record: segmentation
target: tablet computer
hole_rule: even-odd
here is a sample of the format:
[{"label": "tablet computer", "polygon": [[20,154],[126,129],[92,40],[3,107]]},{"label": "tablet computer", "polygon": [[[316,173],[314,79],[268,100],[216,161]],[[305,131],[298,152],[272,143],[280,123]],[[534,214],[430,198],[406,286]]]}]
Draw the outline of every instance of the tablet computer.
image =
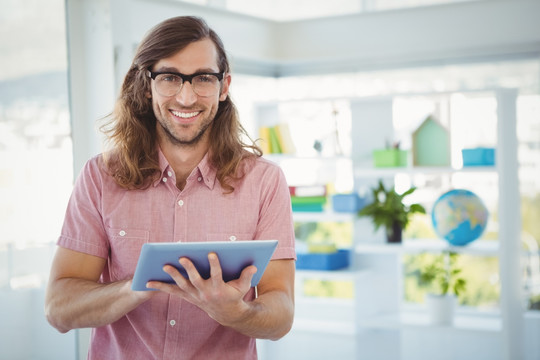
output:
[{"label": "tablet computer", "polygon": [[173,279],[163,271],[163,266],[167,264],[176,267],[183,276],[188,277],[186,271],[179,263],[180,257],[187,257],[193,262],[202,277],[206,279],[210,278],[210,266],[208,260],[208,253],[213,252],[217,253],[222,270],[223,280],[226,282],[238,278],[242,270],[249,265],[254,265],[258,268],[251,281],[251,286],[257,285],[278,243],[278,240],[255,240],[251,241],[239,241],[231,242],[227,241],[207,242],[161,243],[145,243],[142,247],[132,282],[132,290],[140,291],[155,290],[146,287],[147,281],[159,281],[169,283],[174,283]]}]

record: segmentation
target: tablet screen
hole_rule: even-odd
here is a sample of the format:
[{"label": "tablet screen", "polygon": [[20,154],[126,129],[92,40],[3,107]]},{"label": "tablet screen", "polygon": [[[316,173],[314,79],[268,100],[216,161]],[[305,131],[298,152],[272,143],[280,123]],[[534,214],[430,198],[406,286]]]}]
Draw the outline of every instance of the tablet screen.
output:
[{"label": "tablet screen", "polygon": [[210,268],[207,256],[211,252],[216,252],[222,268],[223,280],[227,282],[238,278],[242,270],[249,265],[256,265],[257,271],[250,282],[253,287],[257,285],[278,243],[278,240],[254,240],[252,241],[239,241],[231,242],[227,241],[211,242],[169,243],[146,243],[142,247],[132,283],[132,289],[138,291],[154,290],[146,287],[146,283],[151,280],[169,283],[174,283],[173,279],[163,271],[163,266],[167,264],[176,267],[183,276],[187,277],[187,273],[179,263],[179,258],[186,257],[192,261],[203,278],[208,279],[210,275]]}]

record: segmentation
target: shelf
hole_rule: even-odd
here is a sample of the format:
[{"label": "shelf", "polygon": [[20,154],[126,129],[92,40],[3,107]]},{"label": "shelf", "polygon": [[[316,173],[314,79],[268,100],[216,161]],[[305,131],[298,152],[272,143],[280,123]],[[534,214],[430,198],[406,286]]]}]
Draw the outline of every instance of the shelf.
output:
[{"label": "shelf", "polygon": [[486,332],[498,332],[502,331],[502,320],[498,317],[492,316],[456,315],[454,319],[454,324],[450,325],[434,325],[430,324],[427,314],[422,312],[402,312],[398,313],[385,314],[367,319],[361,326],[373,329],[389,329],[400,330],[410,328],[425,329],[431,331],[438,329],[443,330],[475,331]]},{"label": "shelf", "polygon": [[[376,330],[404,330],[408,329],[432,331],[467,331],[491,333],[502,332],[502,320],[498,317],[490,316],[456,315],[452,325],[434,325],[430,324],[427,314],[420,312],[403,312],[401,313],[385,314],[367,319],[360,324],[359,328],[366,328]],[[293,325],[293,330],[300,331],[346,335],[354,335],[357,330],[354,322],[321,320],[314,320],[306,318],[296,318]]]},{"label": "shelf", "polygon": [[380,243],[371,243],[367,242],[358,244],[355,248],[356,253],[367,254],[412,254],[426,252],[435,252],[449,251],[466,254],[484,256],[497,256],[499,252],[499,245],[498,241],[477,240],[465,246],[453,246],[442,240],[422,239],[409,239],[400,244]]},{"label": "shelf", "polygon": [[321,212],[293,212],[293,217],[295,222],[353,222],[356,218],[356,213],[340,213],[328,210]]},{"label": "shelf", "polygon": [[324,333],[347,336],[351,336],[355,335],[356,331],[354,322],[334,321],[328,321],[314,320],[306,318],[295,318],[292,329],[294,331],[312,332],[319,333]]},{"label": "shelf", "polygon": [[[467,166],[459,168],[455,168],[451,166],[415,166],[393,167],[383,167],[377,168],[366,164],[363,166],[355,166],[354,171],[354,175],[358,177],[364,177],[391,176],[397,173],[416,174],[442,174],[465,173],[493,173],[497,172],[497,166]],[[301,161],[324,162],[334,163],[337,161],[353,161],[353,158],[341,155],[337,156],[298,156],[294,154],[265,154],[263,157],[278,164],[284,161]]]},{"label": "shelf", "polygon": [[296,277],[298,280],[303,279],[308,279],[315,278],[318,280],[354,280],[361,276],[368,274],[368,271],[362,270],[354,270],[347,268],[348,269],[336,270],[310,270],[296,269]]},{"label": "shelf", "polygon": [[311,306],[328,307],[333,308],[337,307],[344,308],[349,308],[351,312],[354,311],[354,298],[344,298],[326,297],[306,296],[298,292],[295,296],[295,304],[302,307]]},{"label": "shelf", "polygon": [[273,153],[271,154],[264,154],[263,157],[269,160],[274,162],[279,163],[283,161],[302,161],[333,162],[343,160],[351,161],[351,158],[343,155],[329,156],[300,156],[293,154],[283,154]]},{"label": "shelf", "polygon": [[479,166],[458,168],[448,167],[412,167],[394,167],[384,168],[362,167],[356,167],[353,174],[357,177],[385,177],[392,176],[399,173],[403,173],[412,175],[419,174],[442,174],[465,173],[495,173],[498,169],[494,166]]}]

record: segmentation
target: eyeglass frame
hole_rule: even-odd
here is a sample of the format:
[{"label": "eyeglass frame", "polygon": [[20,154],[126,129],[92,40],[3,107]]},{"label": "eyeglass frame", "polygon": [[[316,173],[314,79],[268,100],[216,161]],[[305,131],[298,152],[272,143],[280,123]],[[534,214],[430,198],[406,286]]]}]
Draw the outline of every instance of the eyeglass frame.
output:
[{"label": "eyeglass frame", "polygon": [[[167,71],[159,72],[154,72],[148,69],[147,72],[148,77],[155,81],[157,76],[165,74],[174,75],[180,77],[182,80],[182,84],[179,88],[175,94],[168,96],[174,96],[178,94],[182,89],[185,82],[189,82],[193,88],[192,80],[194,77],[202,75],[211,75],[216,76],[219,82],[221,82],[225,76],[225,72],[218,73],[204,72],[197,72],[193,74],[189,75],[184,74],[177,72]],[[197,96],[201,96],[201,95],[198,94],[193,90]],[[213,95],[209,95],[207,96],[202,96],[203,97],[208,97]],[[161,95],[164,96],[166,95]]]}]

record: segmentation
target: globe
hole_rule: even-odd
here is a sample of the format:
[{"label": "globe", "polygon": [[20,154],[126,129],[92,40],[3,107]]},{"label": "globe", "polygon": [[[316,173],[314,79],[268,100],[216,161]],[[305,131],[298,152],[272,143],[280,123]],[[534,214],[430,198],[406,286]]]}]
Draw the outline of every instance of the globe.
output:
[{"label": "globe", "polygon": [[486,228],[488,216],[488,210],[480,198],[474,193],[468,190],[460,189],[454,189],[443,194],[435,201],[432,211],[432,220],[435,231],[438,235],[448,241],[451,245],[462,246],[467,244],[479,238]]}]

